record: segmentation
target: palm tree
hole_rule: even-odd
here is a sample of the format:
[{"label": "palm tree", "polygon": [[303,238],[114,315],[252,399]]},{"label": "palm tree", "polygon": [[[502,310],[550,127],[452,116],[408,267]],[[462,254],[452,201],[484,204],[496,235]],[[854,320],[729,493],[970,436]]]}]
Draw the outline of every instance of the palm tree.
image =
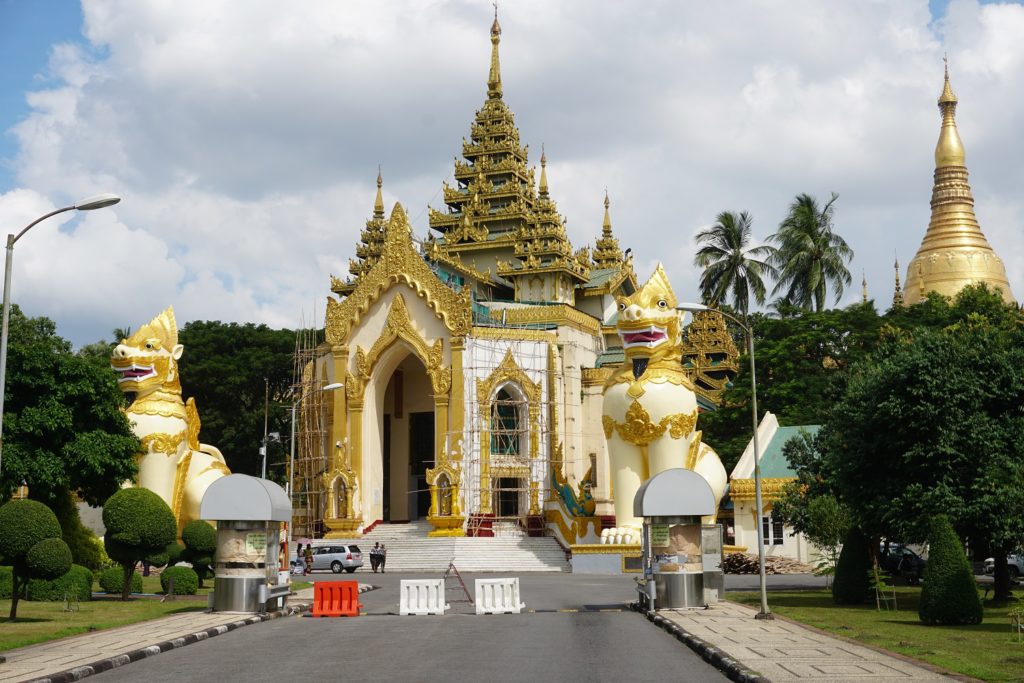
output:
[{"label": "palm tree", "polygon": [[114,345],[118,344],[123,340],[129,338],[131,335],[131,328],[132,327],[128,326],[123,328],[113,328],[112,335],[114,339]]},{"label": "palm tree", "polygon": [[788,215],[780,224],[778,232],[768,239],[779,244],[771,263],[778,268],[779,276],[772,295],[785,291],[784,297],[793,304],[803,309],[821,311],[825,306],[828,286],[835,288],[835,303],[840,300],[845,286],[850,285],[852,280],[846,265],[853,257],[853,252],[842,237],[833,231],[834,204],[839,195],[832,193],[830,200],[820,210],[815,199],[806,193],[797,196],[790,206]]},{"label": "palm tree", "polygon": [[695,265],[704,268],[700,283],[702,298],[708,306],[717,306],[723,302],[731,290],[733,306],[743,317],[747,316],[751,292],[759,305],[764,303],[766,290],[763,278],[764,274],[775,275],[775,268],[769,263],[775,249],[769,245],[750,247],[752,218],[748,212],[727,212],[718,214],[715,224],[700,232],[695,238],[700,246],[694,259]]}]

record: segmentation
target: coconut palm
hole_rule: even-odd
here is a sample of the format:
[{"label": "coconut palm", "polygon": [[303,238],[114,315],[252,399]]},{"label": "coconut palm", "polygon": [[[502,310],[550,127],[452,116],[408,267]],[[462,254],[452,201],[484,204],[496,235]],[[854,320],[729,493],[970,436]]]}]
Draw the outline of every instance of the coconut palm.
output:
[{"label": "coconut palm", "polygon": [[833,224],[834,208],[838,195],[833,192],[829,201],[821,209],[813,197],[805,193],[798,195],[790,206],[788,215],[780,224],[778,232],[769,238],[778,245],[771,263],[780,273],[772,295],[782,292],[788,301],[802,309],[821,311],[825,307],[828,287],[834,288],[836,304],[840,299],[846,286],[850,286],[852,279],[846,265],[853,257],[853,252],[842,237],[835,233]]},{"label": "coconut palm", "polygon": [[774,250],[770,245],[750,246],[752,217],[746,212],[727,212],[718,214],[715,224],[700,232],[696,237],[699,248],[694,260],[697,266],[704,268],[700,283],[702,298],[707,305],[717,306],[724,301],[731,292],[732,306],[745,318],[748,312],[751,292],[757,304],[764,304],[766,290],[763,278],[766,274],[775,276],[775,269],[770,263]]}]

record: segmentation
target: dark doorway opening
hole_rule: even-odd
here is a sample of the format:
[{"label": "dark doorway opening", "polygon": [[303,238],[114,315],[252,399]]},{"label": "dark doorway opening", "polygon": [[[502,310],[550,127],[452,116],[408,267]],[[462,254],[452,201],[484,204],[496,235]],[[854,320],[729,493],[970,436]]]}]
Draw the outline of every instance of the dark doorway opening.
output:
[{"label": "dark doorway opening", "polygon": [[411,520],[425,517],[429,514],[430,496],[426,478],[426,470],[434,465],[433,447],[434,443],[434,412],[416,412],[409,414],[409,471],[409,515]]},{"label": "dark doorway opening", "polygon": [[496,494],[497,502],[497,513],[499,517],[519,517],[519,499],[521,479],[517,478],[497,478],[497,485]]}]

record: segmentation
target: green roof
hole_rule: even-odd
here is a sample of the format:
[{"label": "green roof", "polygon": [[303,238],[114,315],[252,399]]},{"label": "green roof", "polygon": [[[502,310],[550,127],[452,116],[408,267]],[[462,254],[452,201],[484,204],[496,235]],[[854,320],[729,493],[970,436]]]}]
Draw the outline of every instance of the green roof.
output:
[{"label": "green roof", "polygon": [[619,268],[607,268],[603,269],[591,269],[589,280],[583,285],[584,289],[601,287],[614,278],[617,274],[621,272]]},{"label": "green roof", "polygon": [[798,436],[802,431],[814,436],[820,429],[820,425],[804,425],[802,426],[780,426],[775,433],[769,443],[765,446],[760,458],[761,476],[765,478],[778,478],[795,477],[796,473],[790,466],[788,461],[783,454],[783,447],[792,438]]},{"label": "green roof", "polygon": [[625,358],[624,349],[621,347],[609,347],[598,356],[595,362],[595,367],[600,369],[603,365],[614,364],[620,364],[624,362]]}]

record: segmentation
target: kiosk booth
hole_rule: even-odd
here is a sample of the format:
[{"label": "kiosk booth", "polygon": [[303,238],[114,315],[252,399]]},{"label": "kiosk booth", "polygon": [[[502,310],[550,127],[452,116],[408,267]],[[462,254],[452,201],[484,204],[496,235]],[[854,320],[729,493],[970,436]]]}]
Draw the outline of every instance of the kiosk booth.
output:
[{"label": "kiosk booth", "polygon": [[292,509],[287,495],[281,487],[270,481],[240,474],[233,474],[217,480],[207,490],[200,504],[200,516],[204,521],[217,521],[217,546],[212,611],[247,612],[273,611],[283,606],[284,598],[291,592],[287,572],[280,572],[280,522],[290,522]]},{"label": "kiosk booth", "polygon": [[704,588],[705,559],[703,549],[703,532],[702,517],[715,513],[714,495],[710,486],[702,476],[690,470],[677,468],[664,471],[647,480],[639,489],[634,500],[634,515],[643,518],[642,549],[642,564],[644,575],[644,583],[641,599],[648,609],[705,608],[707,604]]}]

